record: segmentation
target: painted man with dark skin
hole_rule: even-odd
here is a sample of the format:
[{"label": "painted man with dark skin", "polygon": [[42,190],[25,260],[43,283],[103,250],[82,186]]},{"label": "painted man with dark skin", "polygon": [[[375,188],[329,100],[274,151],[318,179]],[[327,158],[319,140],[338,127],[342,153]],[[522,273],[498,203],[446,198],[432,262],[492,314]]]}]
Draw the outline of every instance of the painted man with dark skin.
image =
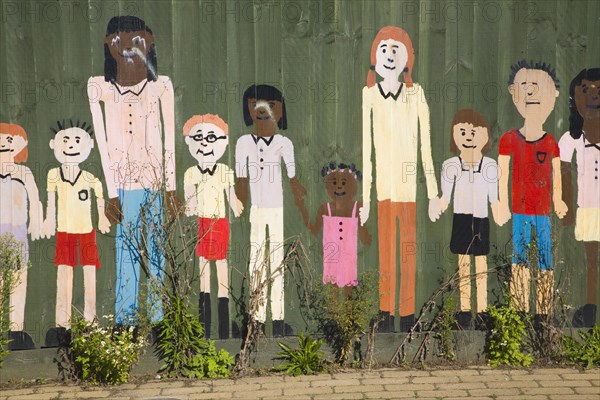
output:
[{"label": "painted man with dark skin", "polygon": [[[573,326],[578,327],[592,327],[596,321],[598,276],[598,258],[600,239],[600,84],[600,67],[581,71],[571,82],[569,96],[570,117],[569,121],[570,129],[562,137],[559,143],[561,153],[562,187],[563,200],[567,205],[569,210],[563,220],[564,226],[571,226],[575,222],[575,238],[584,243],[587,265],[587,281],[586,304],[577,310],[573,319]],[[577,209],[574,213],[571,160],[575,154],[577,169]]]},{"label": "painted man with dark skin", "polygon": [[[143,20],[133,16],[116,16],[109,21],[104,42],[105,63],[103,76],[91,77],[88,82],[88,96],[108,193],[106,213],[112,225],[117,223],[116,246],[116,298],[115,311],[118,323],[137,309],[137,296],[141,262],[140,246],[145,240],[149,270],[155,276],[159,275],[164,263],[164,256],[160,248],[160,231],[163,201],[166,201],[173,217],[180,208],[180,202],[175,194],[175,171],[174,94],[172,82],[167,76],[158,75],[155,41],[153,33]],[[153,320],[161,320],[162,312],[158,307],[154,312]],[[147,231],[145,235],[141,235],[142,229]],[[104,103],[104,111],[99,104]]]}]

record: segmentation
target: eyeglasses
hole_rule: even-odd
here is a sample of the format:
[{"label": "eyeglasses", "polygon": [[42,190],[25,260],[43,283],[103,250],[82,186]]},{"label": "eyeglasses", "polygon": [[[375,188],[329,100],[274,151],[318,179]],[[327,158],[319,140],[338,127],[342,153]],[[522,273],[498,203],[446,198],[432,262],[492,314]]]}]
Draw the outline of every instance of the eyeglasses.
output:
[{"label": "eyeglasses", "polygon": [[214,134],[210,133],[205,136],[203,134],[191,135],[189,136],[195,141],[200,141],[205,140],[209,143],[213,143],[220,139],[224,139],[227,137],[225,136],[217,136]]}]

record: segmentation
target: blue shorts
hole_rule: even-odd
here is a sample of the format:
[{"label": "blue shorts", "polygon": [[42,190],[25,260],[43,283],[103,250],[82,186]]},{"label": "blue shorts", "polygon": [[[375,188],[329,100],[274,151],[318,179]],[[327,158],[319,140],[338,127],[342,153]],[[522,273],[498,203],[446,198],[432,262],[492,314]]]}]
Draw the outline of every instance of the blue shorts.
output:
[{"label": "blue shorts", "polygon": [[536,256],[532,253],[533,247],[531,230],[534,228],[537,247],[538,264],[541,270],[553,270],[553,265],[552,260],[551,221],[549,216],[513,214],[513,252],[512,263],[526,266],[530,266],[530,258]]}]

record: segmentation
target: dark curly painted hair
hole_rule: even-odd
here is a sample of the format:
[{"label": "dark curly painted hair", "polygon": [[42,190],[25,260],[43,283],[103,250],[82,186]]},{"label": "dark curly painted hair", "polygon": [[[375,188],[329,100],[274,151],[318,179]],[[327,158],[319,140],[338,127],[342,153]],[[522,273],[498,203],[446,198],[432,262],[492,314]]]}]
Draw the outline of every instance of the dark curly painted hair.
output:
[{"label": "dark curly painted hair", "polygon": [[350,169],[353,173],[355,177],[358,181],[362,180],[362,174],[357,168],[355,164],[349,164],[341,163],[337,164],[337,166],[335,162],[331,162],[324,166],[321,171],[321,176],[326,177],[330,173],[342,170]]}]

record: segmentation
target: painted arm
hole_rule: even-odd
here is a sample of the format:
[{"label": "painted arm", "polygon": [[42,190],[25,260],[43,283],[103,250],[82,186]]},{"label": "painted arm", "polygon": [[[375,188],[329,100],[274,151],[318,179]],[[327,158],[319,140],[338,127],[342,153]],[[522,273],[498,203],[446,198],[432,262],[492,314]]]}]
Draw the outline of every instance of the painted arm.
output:
[{"label": "painted arm", "polygon": [[46,219],[44,223],[44,237],[49,238],[55,235],[56,229],[56,192],[52,191],[48,191],[47,194],[48,195],[47,202]]},{"label": "painted arm", "polygon": [[23,166],[23,175],[25,188],[27,192],[29,205],[29,231],[32,240],[37,240],[42,236],[43,214],[43,207],[39,198],[39,191],[32,173],[29,168]]},{"label": "painted arm", "polygon": [[239,217],[243,211],[244,207],[242,202],[238,198],[235,192],[235,182],[233,176],[233,171],[227,169],[226,173],[226,177],[228,184],[226,191],[226,195],[230,206],[233,212],[235,217]]},{"label": "painted arm", "polygon": [[243,204],[247,203],[249,191],[248,166],[248,159],[247,150],[244,144],[244,139],[243,137],[237,140],[235,153],[236,165],[236,178],[235,189],[237,197]]},{"label": "painted arm", "polygon": [[105,234],[109,232],[111,224],[105,213],[105,200],[104,200],[102,184],[98,179],[94,177],[89,179],[93,179],[93,187],[96,198],[97,205],[98,219],[98,228],[101,233]]},{"label": "painted arm", "polygon": [[508,190],[510,171],[510,161],[511,157],[508,155],[498,155],[499,188],[498,189],[499,193],[498,218],[496,221],[498,225],[502,225],[510,220],[511,216],[511,213],[509,205],[509,197]]},{"label": "painted arm", "polygon": [[[359,239],[364,245],[369,246],[371,245],[372,241],[372,237],[369,232],[367,226],[359,224],[358,231]],[[362,207],[362,203],[360,202],[359,201],[358,208]]]},{"label": "painted arm", "polygon": [[196,190],[195,185],[190,185],[184,184],[184,188],[185,210],[185,216],[192,216],[197,215],[197,207],[198,207],[196,194]]},{"label": "painted arm", "polygon": [[575,215],[573,205],[573,190],[572,179],[571,162],[561,161],[562,187],[562,198],[568,209],[566,214],[562,221],[565,226],[573,225],[575,219]]},{"label": "painted arm", "polygon": [[569,209],[567,205],[563,200],[562,187],[562,181],[561,164],[560,157],[555,157],[552,159],[553,179],[553,200],[555,212],[558,218],[562,219],[566,214]]},{"label": "painted arm", "polygon": [[372,156],[372,145],[371,122],[371,118],[372,106],[369,94],[368,88],[364,86],[362,94],[362,146],[363,174],[362,187],[363,205],[359,208],[360,220],[360,224],[364,225],[369,218],[370,208],[370,200],[372,180],[372,164],[371,160]]},{"label": "painted arm", "polygon": [[295,203],[301,212],[304,221],[308,221],[308,214],[304,202],[304,198],[307,192],[306,190],[296,177],[296,169],[294,149],[293,143],[288,139],[286,137],[286,142],[283,148],[282,155],[283,160],[286,166],[287,174],[290,181],[291,188],[294,198]]},{"label": "painted arm", "polygon": [[164,174],[167,206],[172,217],[178,216],[183,207],[182,201],[176,196],[176,186],[175,171],[176,167],[175,154],[175,140],[174,91],[172,83],[170,79],[165,77],[165,89],[161,96],[160,101],[164,127]]},{"label": "painted arm", "polygon": [[494,177],[489,175],[491,175],[486,167],[485,175],[488,185],[488,198],[489,200],[493,218],[496,223],[500,225],[501,222],[503,226],[506,221],[500,221],[500,203],[498,197],[498,167],[496,163],[494,163],[495,171]]},{"label": "painted arm", "polygon": [[117,178],[115,168],[112,163],[108,147],[108,141],[104,116],[100,105],[103,90],[108,90],[104,83],[97,80],[92,76],[88,81],[87,92],[94,129],[96,141],[97,141],[108,195],[107,217],[112,224],[117,224],[121,222],[123,216],[117,190]]},{"label": "painted arm", "polygon": [[307,226],[310,230],[313,235],[317,235],[322,230],[323,226],[323,215],[327,215],[327,206],[326,204],[322,204],[319,208],[316,214],[314,223],[312,224],[309,223]]},{"label": "painted arm", "polygon": [[[455,168],[461,168],[450,161],[452,160],[448,160],[443,163],[442,167],[441,176],[441,188],[442,194],[440,198],[441,202],[441,212],[443,213],[447,208],[451,200],[454,187],[455,180],[456,174],[453,172],[456,172]],[[472,195],[470,194],[463,194],[466,195]]]}]

